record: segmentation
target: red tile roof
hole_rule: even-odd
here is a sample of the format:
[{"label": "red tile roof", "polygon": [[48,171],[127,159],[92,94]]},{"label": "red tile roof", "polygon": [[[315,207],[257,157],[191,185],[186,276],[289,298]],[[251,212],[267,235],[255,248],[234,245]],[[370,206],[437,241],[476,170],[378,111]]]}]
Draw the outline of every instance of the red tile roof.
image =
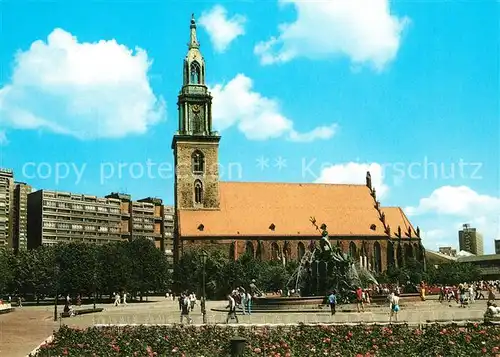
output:
[{"label": "red tile roof", "polygon": [[[220,210],[182,210],[178,212],[180,236],[184,238],[189,237],[235,237],[239,236],[274,237],[290,236],[303,237],[320,235],[309,221],[311,216],[316,218],[318,225],[325,223],[330,236],[386,236],[385,232],[369,188],[364,185],[335,184],[228,182],[220,182]],[[409,222],[402,212],[398,216],[395,212],[396,207],[385,208],[387,219],[392,228],[391,236],[397,232],[397,222]],[[270,227],[273,223],[275,227],[273,231]],[[203,224],[203,230],[198,229]],[[403,233],[406,227],[402,226]]]},{"label": "red tile roof", "polygon": [[416,230],[411,223],[406,215],[400,207],[382,207],[381,210],[385,215],[386,222],[389,224],[392,238],[397,238],[398,226],[402,227],[401,228],[401,239],[410,238],[408,234],[411,229],[411,238],[416,238],[417,234]]}]

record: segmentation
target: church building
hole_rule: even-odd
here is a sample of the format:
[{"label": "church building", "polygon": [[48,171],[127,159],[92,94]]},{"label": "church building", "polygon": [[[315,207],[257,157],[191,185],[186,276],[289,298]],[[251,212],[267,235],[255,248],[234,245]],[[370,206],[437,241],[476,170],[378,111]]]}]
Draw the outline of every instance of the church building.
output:
[{"label": "church building", "polygon": [[421,240],[419,227],[414,228],[400,207],[382,207],[371,182],[370,172],[366,176],[366,183],[362,185],[346,184],[227,182],[219,181],[218,153],[221,137],[212,128],[212,99],[205,82],[206,66],[197,37],[194,16],[191,20],[189,49],[183,65],[183,83],[178,99],[178,130],[173,137],[172,146],[176,171],[174,187],[176,217],[174,239],[174,252],[176,260],[189,247],[217,245],[225,248],[231,258],[236,259],[243,254],[248,253],[259,259],[287,261],[300,260],[309,247],[312,240],[319,241],[321,234],[311,221],[314,217],[319,225],[325,224],[332,244],[350,254],[363,266],[372,271],[382,272],[390,265],[403,266],[408,259],[415,258],[423,263],[425,252]]}]

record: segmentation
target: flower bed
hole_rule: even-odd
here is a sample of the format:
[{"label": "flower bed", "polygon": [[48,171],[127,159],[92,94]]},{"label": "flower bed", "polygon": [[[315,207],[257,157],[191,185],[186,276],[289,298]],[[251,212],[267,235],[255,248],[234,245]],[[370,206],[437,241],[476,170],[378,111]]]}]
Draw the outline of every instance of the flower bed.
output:
[{"label": "flower bed", "polygon": [[330,325],[312,326],[304,325],[267,327],[263,326],[223,326],[211,325],[199,327],[163,326],[94,327],[86,330],[76,330],[64,326],[55,334],[52,342],[43,346],[37,353],[36,357],[61,356],[93,356],[97,357],[116,356],[146,356],[223,357],[228,356],[230,349],[229,342],[232,337],[239,336],[247,339],[247,346],[244,353],[244,357],[257,356],[277,357],[352,356],[403,356],[407,357],[436,356],[500,356],[500,327],[477,324],[471,324],[466,326],[448,325],[429,325],[422,329],[401,325],[385,326],[362,326]]}]

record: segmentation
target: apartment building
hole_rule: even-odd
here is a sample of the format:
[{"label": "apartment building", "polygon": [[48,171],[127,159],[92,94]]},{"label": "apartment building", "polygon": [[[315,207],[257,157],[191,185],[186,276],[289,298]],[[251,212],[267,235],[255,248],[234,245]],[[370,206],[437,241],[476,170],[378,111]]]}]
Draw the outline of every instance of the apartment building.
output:
[{"label": "apartment building", "polygon": [[457,253],[456,249],[455,249],[451,247],[439,247],[439,253],[447,255],[452,257],[456,257]]},{"label": "apartment building", "polygon": [[173,265],[174,261],[174,236],[173,238],[174,230],[174,206],[163,206],[163,231],[164,251],[167,257],[170,264]]},{"label": "apartment building", "polygon": [[99,198],[95,196],[45,190],[39,190],[28,195],[28,249],[35,248],[41,245],[51,245],[60,242],[73,242],[106,243],[121,240],[123,231],[121,205],[121,200],[112,198]]},{"label": "apartment building", "polygon": [[28,195],[32,192],[32,187],[25,183],[19,182],[15,182],[13,192],[12,217],[12,229],[11,231],[14,251],[22,250],[26,250],[28,245],[27,233],[28,227]]},{"label": "apartment building", "polygon": [[13,214],[12,209],[13,198],[14,178],[13,171],[8,169],[0,169],[0,248],[5,247],[9,247],[13,248],[12,225]]},{"label": "apartment building", "polygon": [[146,238],[154,240],[154,236],[155,208],[154,204],[146,202],[136,202],[132,202],[131,210],[132,228],[131,232],[132,236],[132,239],[142,238]]},{"label": "apartment building", "polygon": [[131,238],[132,227],[131,214],[131,210],[132,202],[131,195],[122,193],[118,193],[114,192],[104,197],[107,199],[112,199],[120,201],[120,212],[121,220],[120,224],[121,228],[121,235],[122,239],[130,240]]}]

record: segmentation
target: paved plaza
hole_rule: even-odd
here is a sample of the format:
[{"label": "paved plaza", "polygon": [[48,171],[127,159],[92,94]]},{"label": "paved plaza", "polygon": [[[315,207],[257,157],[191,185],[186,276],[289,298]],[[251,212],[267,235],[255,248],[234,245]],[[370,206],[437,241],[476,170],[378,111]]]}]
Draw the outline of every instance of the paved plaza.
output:
[{"label": "paved plaza", "polygon": [[[98,324],[165,324],[178,323],[180,315],[178,302],[163,298],[156,297],[145,303],[133,303],[126,306],[121,305],[116,307],[111,304],[97,304],[105,310],[100,313],[83,315],[63,319],[57,322],[53,322],[53,306],[37,306],[18,308],[12,313],[0,315],[0,356],[18,357],[25,356],[38,345],[63,323],[69,326],[83,328]],[[325,308],[324,312],[296,313],[289,311],[278,313],[255,313],[250,316],[238,315],[240,323],[251,324],[278,323],[333,323],[380,322],[388,322],[389,316],[389,307],[377,307],[373,306],[367,306],[365,313],[343,312],[343,309],[354,310],[355,306],[343,306],[335,316],[330,315],[329,310]],[[467,308],[459,308],[456,303],[448,304],[441,304],[435,300],[429,300],[425,302],[410,302],[402,305],[402,309],[399,315],[399,321],[404,321],[410,323],[424,323],[428,320],[452,320],[456,321],[481,319],[485,310],[485,300],[479,301]],[[227,304],[225,301],[208,301],[207,306],[207,323],[225,323],[226,313],[213,311],[212,309],[224,309]],[[202,324],[202,316],[198,305],[191,315],[195,324]]]}]

